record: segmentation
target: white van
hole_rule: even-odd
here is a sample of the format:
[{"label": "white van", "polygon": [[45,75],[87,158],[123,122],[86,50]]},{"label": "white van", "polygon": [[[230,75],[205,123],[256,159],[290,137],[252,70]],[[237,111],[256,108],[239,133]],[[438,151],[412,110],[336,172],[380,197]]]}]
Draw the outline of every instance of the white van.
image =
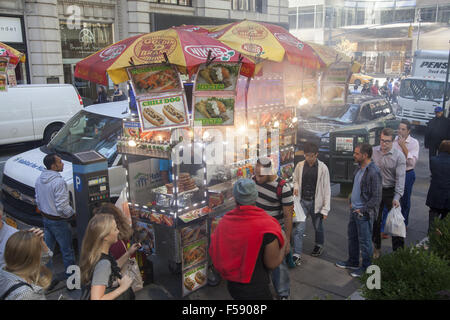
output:
[{"label": "white van", "polygon": [[44,143],[48,143],[71,117],[84,107],[80,96],[74,86],[69,84],[39,84],[37,85],[20,85],[16,87],[8,88],[8,92],[0,93],[0,145],[30,141],[40,140],[44,139]]},{"label": "white van", "polygon": [[[413,125],[426,126],[429,120],[435,117],[434,109],[438,106],[443,106],[443,100],[446,76],[449,55],[448,51],[426,50],[417,50],[414,55],[412,71],[412,76],[401,81],[400,92],[398,99],[397,118],[401,120],[405,119],[410,121]],[[447,86],[447,100],[445,104],[445,116],[448,116],[450,104],[448,97],[450,94],[450,83]]]},{"label": "white van", "polygon": [[55,152],[60,155],[64,163],[64,170],[61,174],[67,182],[70,192],[71,201],[74,202],[73,192],[72,154],[84,151],[95,150],[100,153],[108,159],[110,194],[111,198],[117,198],[125,187],[126,179],[125,170],[122,166],[121,156],[117,152],[117,138],[120,134],[123,118],[129,117],[127,100],[109,103],[92,105],[80,111],[65,124],[49,144],[11,157],[5,164],[2,183],[4,208],[8,222],[21,228],[32,226],[42,227],[42,219],[40,214],[36,213],[35,193],[34,188],[36,180],[44,169],[43,159],[47,154]]}]

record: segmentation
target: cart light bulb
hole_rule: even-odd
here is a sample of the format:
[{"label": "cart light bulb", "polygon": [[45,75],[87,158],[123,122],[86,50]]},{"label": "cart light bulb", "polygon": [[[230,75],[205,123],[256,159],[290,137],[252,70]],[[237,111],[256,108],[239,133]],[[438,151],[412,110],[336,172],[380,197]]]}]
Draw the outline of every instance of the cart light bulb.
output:
[{"label": "cart light bulb", "polygon": [[134,140],[129,140],[128,143],[129,146],[132,147],[136,147],[137,144],[136,143]]},{"label": "cart light bulb", "polygon": [[205,131],[203,135],[203,139],[208,139],[210,135],[208,131]]},{"label": "cart light bulb", "polygon": [[296,118],[295,116],[292,120],[292,123],[296,123],[298,120],[297,116]]},{"label": "cart light bulb", "polygon": [[252,120],[251,119],[249,124],[252,126],[254,125],[254,121]]},{"label": "cart light bulb", "polygon": [[274,127],[277,128],[278,128],[280,124],[279,121],[275,121],[274,123]]},{"label": "cart light bulb", "polygon": [[192,137],[194,136],[194,134],[192,130],[189,131],[189,136]]},{"label": "cart light bulb", "polygon": [[239,133],[245,133],[246,131],[247,130],[245,126],[241,126],[239,129]]}]

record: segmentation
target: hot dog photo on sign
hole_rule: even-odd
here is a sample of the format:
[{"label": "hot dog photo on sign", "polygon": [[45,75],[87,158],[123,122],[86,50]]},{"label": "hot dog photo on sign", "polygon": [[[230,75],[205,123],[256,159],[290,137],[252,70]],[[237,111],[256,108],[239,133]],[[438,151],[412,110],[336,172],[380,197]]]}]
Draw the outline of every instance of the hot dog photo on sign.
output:
[{"label": "hot dog photo on sign", "polygon": [[145,99],[139,100],[139,109],[143,130],[150,130],[155,128],[183,126],[188,124],[188,120],[184,95],[180,94],[178,95]]}]

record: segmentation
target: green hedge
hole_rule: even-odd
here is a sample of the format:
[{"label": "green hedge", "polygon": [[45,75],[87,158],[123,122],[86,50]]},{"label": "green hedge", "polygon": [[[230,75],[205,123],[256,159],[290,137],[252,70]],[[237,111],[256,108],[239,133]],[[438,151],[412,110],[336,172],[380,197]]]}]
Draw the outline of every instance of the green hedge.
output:
[{"label": "green hedge", "polygon": [[436,219],[432,228],[429,235],[429,245],[430,249],[440,257],[448,261],[450,265],[450,216],[447,216],[444,220]]},{"label": "green hedge", "polygon": [[373,265],[378,265],[381,271],[381,289],[377,289],[369,290],[366,285],[367,280],[370,274],[365,274],[361,279],[363,284],[362,293],[363,297],[370,300],[427,300],[442,299],[438,292],[443,291],[448,291],[450,288],[450,269],[447,261],[439,257],[436,253],[419,248],[404,248],[383,256],[373,261]]}]

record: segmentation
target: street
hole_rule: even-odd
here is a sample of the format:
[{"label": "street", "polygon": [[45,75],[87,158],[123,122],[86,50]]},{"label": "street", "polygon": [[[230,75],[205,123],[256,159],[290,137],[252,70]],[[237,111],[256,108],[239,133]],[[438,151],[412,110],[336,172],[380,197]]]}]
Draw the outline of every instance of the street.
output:
[{"label": "street", "polygon": [[[323,255],[317,258],[309,256],[314,246],[314,234],[310,219],[307,220],[307,226],[304,244],[304,264],[294,269],[290,269],[291,285],[291,300],[327,299],[338,300],[346,299],[354,293],[361,285],[358,280],[351,277],[348,271],[340,269],[334,266],[335,261],[347,259],[347,238],[348,206],[347,199],[339,197],[339,185],[333,185],[332,193],[331,211],[328,218],[324,224],[325,232],[325,249]],[[423,146],[424,134],[424,129],[413,129],[412,136],[418,139],[420,143],[420,156],[416,168],[416,181],[414,185],[410,217],[407,232],[406,245],[414,245],[425,238],[428,225],[428,209],[425,204],[429,184],[428,151]],[[138,292],[136,298],[140,300],[157,300],[176,299],[175,292],[181,284],[158,259],[158,257],[151,257],[154,264],[154,283]],[[189,295],[185,299],[196,300],[231,300],[224,280],[216,287],[207,286]],[[0,148],[0,177],[3,172],[4,164],[9,157],[36,147],[32,143]],[[64,283],[60,283],[57,288],[47,295],[47,299],[55,300],[63,296],[68,299],[77,299],[80,290],[69,292],[64,287]],[[391,238],[382,241],[382,255],[391,252]],[[54,260],[57,269],[62,269],[61,256],[57,254]]]}]

